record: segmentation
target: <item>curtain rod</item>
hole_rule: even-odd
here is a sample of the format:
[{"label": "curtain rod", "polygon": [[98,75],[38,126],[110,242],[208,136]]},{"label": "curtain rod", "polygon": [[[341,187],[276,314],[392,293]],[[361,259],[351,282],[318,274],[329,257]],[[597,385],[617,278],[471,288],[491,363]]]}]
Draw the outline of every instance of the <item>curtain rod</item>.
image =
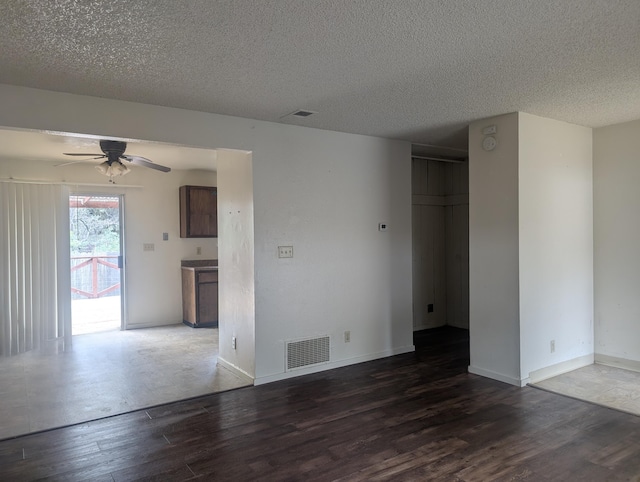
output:
[{"label": "curtain rod", "polygon": [[419,156],[411,156],[413,161],[414,159],[419,160],[428,160],[444,162],[455,163],[461,163],[465,162],[465,159],[439,158],[441,157]]},{"label": "curtain rod", "polygon": [[29,179],[18,179],[9,177],[11,178],[0,178],[0,182],[12,183],[21,184],[45,184],[56,185],[79,186],[95,187],[132,188],[142,188],[145,186],[139,185],[116,184],[110,183],[106,184],[92,183],[75,182],[59,181],[41,180]]}]

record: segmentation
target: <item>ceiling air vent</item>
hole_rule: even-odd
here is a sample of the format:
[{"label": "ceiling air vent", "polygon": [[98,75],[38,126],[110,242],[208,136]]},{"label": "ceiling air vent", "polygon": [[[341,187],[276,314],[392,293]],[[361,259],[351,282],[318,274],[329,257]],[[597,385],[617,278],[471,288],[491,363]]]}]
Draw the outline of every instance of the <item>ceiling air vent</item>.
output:
[{"label": "ceiling air vent", "polygon": [[316,113],[311,111],[305,110],[298,110],[294,112],[293,111],[292,115],[297,117],[306,118]]},{"label": "ceiling air vent", "polygon": [[317,112],[312,111],[304,109],[300,109],[293,112],[287,114],[281,117],[280,119],[288,119],[292,118],[305,119],[315,114],[317,114]]}]

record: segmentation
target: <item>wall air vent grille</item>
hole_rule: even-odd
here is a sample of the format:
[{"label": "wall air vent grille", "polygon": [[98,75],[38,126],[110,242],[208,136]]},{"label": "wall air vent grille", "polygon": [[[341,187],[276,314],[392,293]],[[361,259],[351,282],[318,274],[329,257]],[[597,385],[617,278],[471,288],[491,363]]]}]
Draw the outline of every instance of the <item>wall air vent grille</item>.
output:
[{"label": "wall air vent grille", "polygon": [[316,338],[296,341],[290,341],[286,342],[286,369],[287,371],[319,364],[325,363],[330,361],[330,336],[324,336]]}]

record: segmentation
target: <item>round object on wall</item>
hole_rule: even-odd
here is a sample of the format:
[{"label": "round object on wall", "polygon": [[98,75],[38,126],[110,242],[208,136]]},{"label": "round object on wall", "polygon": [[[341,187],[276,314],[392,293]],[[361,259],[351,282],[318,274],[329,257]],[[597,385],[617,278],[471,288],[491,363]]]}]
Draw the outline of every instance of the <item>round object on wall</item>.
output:
[{"label": "round object on wall", "polygon": [[488,136],[483,139],[482,146],[485,151],[491,151],[496,148],[497,144],[497,141],[495,137],[491,136]]},{"label": "round object on wall", "polygon": [[492,151],[497,145],[497,140],[492,136],[486,136],[483,141],[482,146],[485,151]]}]

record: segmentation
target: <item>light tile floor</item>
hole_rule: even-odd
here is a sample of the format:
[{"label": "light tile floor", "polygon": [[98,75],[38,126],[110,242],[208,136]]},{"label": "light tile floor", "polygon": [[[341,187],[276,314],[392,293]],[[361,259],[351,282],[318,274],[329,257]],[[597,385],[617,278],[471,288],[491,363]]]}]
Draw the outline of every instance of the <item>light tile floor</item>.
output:
[{"label": "light tile floor", "polygon": [[86,421],[201,395],[247,386],[247,382],[226,369],[217,365],[218,343],[218,329],[194,329],[181,324],[173,326],[126,331],[114,331],[74,336],[72,346],[66,348],[62,341],[54,341],[45,348],[12,357],[0,358],[0,439]]},{"label": "light tile floor", "polygon": [[640,416],[640,373],[633,371],[597,364],[593,364],[531,385],[540,388],[556,393],[587,401],[636,415]]}]

